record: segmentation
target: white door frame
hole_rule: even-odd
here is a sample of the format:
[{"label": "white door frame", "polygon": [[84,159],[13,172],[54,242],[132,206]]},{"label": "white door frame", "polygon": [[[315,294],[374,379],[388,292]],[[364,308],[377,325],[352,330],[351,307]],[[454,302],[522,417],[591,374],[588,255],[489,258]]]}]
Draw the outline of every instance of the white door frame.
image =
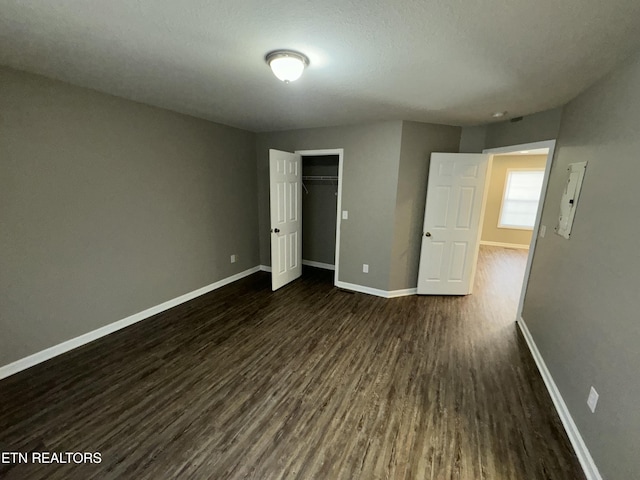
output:
[{"label": "white door frame", "polygon": [[[516,315],[516,321],[520,319],[523,311],[524,301],[529,279],[541,221],[541,216],[547,190],[548,183],[556,145],[556,139],[552,140],[488,149],[484,149],[482,153],[487,153],[492,155],[490,162],[493,163],[493,154],[504,153],[512,153],[524,150],[532,150],[544,148],[549,148],[546,162],[541,194],[533,230],[532,236],[521,292]],[[491,179],[487,176],[487,183]]]},{"label": "white door frame", "polygon": [[299,154],[302,156],[316,156],[337,155],[339,163],[338,166],[338,195],[337,200],[336,223],[335,254],[335,261],[334,284],[337,286],[339,275],[339,264],[340,242],[340,234],[342,203],[343,168],[344,149],[340,148],[336,149],[303,150],[297,150],[293,153]]}]

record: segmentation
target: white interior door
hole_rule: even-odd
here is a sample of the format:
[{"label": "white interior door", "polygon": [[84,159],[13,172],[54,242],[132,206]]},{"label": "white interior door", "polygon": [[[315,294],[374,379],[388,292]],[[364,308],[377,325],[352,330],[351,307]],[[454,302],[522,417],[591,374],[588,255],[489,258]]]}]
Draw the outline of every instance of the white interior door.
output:
[{"label": "white interior door", "polygon": [[302,244],[301,189],[302,180],[301,155],[270,149],[269,153],[270,163],[270,199],[271,245],[272,290],[276,290],[301,276]]},{"label": "white interior door", "polygon": [[466,154],[432,153],[429,173],[417,290],[418,294],[447,295],[462,295],[471,294],[480,238],[481,218],[489,155],[483,154]]}]

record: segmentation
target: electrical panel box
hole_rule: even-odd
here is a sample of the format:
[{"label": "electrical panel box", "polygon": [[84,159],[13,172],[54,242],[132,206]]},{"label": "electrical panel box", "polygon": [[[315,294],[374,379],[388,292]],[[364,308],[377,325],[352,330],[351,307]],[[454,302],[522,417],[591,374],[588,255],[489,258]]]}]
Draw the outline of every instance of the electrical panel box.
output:
[{"label": "electrical panel box", "polygon": [[586,170],[587,162],[578,162],[569,164],[567,182],[566,180],[565,189],[561,201],[558,225],[555,231],[564,238],[569,239],[582,184],[584,176]]}]

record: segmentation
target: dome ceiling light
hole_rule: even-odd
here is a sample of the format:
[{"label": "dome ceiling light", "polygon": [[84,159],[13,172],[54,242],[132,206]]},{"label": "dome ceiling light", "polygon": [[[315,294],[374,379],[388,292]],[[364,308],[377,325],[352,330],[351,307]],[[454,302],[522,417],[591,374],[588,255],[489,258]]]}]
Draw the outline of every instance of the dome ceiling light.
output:
[{"label": "dome ceiling light", "polygon": [[309,66],[309,59],[304,55],[297,52],[285,50],[279,50],[268,53],[265,58],[266,62],[270,67],[276,77],[287,84],[300,78],[306,66]]}]

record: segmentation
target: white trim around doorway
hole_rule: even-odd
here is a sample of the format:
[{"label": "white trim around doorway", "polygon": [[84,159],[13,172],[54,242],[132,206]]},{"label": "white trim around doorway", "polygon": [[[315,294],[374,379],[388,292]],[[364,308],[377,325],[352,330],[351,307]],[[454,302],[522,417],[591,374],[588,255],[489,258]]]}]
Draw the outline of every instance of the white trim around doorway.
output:
[{"label": "white trim around doorway", "polygon": [[343,170],[344,149],[340,148],[335,149],[302,150],[297,150],[293,153],[299,154],[302,156],[316,156],[337,155],[339,163],[338,168],[338,192],[336,218],[335,261],[334,285],[338,286],[339,272],[340,246],[340,230],[341,222],[342,200]]}]

